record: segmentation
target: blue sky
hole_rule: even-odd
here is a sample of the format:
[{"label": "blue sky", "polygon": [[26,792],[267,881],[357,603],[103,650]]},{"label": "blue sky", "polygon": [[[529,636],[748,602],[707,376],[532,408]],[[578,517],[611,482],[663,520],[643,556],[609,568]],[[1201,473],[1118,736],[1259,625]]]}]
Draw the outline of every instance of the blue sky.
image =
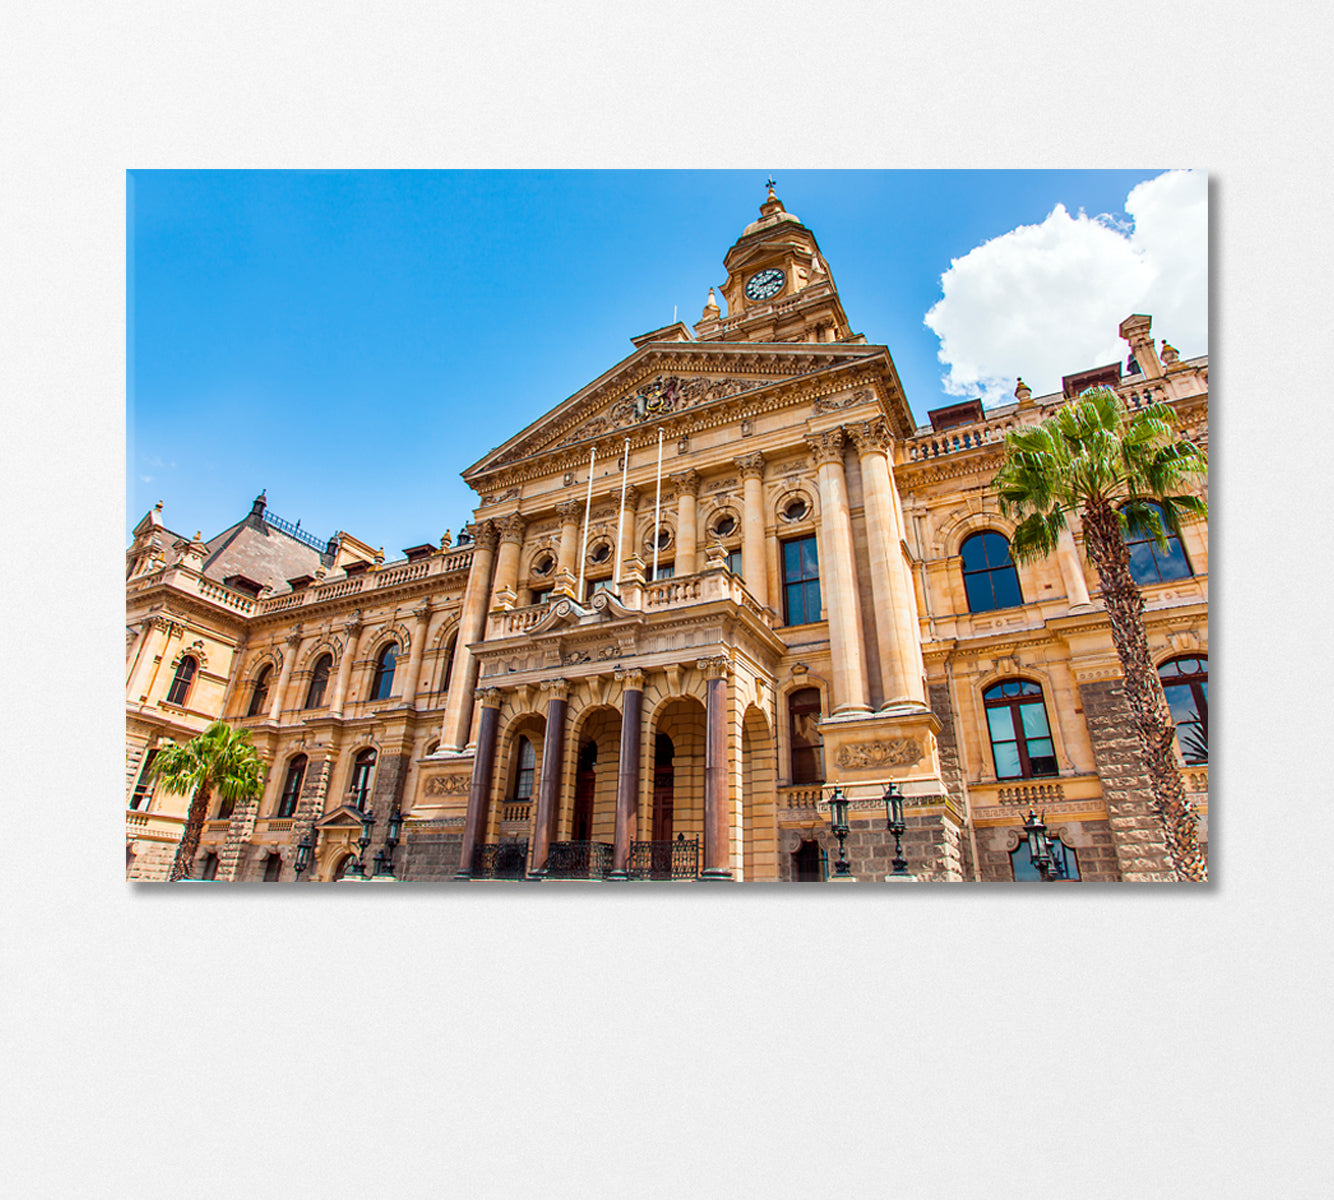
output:
[{"label": "blue sky", "polygon": [[[395,556],[469,520],[473,499],[459,472],[633,351],[630,337],[679,319],[698,321],[709,287],[723,282],[722,256],[764,201],[765,171],[238,172],[131,171],[127,196],[130,301],[127,530],[159,499],[169,528],[210,536],[240,518],[263,487],[273,511],[324,538],[342,528]],[[1018,373],[1039,393],[1059,387],[1060,375],[1124,356],[1114,326],[1133,310],[1155,314],[1155,330],[1187,356],[1208,350],[1204,178],[1161,171],[775,171],[778,196],[816,233],[854,329],[890,348],[918,422],[933,407],[980,394],[988,405],[1005,401]]]}]

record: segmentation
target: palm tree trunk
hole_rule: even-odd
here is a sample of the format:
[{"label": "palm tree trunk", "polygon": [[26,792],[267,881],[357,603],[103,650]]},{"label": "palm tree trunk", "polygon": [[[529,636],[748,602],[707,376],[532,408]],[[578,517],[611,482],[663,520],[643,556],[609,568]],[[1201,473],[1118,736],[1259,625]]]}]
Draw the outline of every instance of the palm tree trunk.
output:
[{"label": "palm tree trunk", "polygon": [[1115,511],[1105,502],[1090,504],[1082,515],[1087,549],[1098,572],[1114,643],[1124,674],[1124,690],[1148,770],[1155,811],[1163,824],[1168,850],[1179,879],[1207,882],[1207,871],[1200,851],[1196,818],[1185,795],[1184,784],[1174,750],[1175,728],[1149,649],[1143,621],[1143,598],[1129,571],[1129,556]]},{"label": "palm tree trunk", "polygon": [[203,783],[196,791],[189,808],[184,829],[168,879],[170,883],[189,877],[190,870],[199,845],[209,800],[209,786]]}]

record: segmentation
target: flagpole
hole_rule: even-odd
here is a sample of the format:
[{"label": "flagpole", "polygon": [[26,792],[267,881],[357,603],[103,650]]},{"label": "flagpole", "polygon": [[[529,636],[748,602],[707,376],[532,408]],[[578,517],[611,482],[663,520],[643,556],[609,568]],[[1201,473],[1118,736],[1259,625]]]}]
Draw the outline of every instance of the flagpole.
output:
[{"label": "flagpole", "polygon": [[585,573],[587,554],[587,544],[591,512],[591,501],[593,485],[593,475],[595,460],[595,447],[590,447],[590,461],[583,534],[580,558],[580,567],[578,587],[578,604],[584,605],[584,597]]},{"label": "flagpole", "polygon": [[660,513],[662,464],[664,429],[660,425],[659,430],[655,503],[655,512],[653,534],[653,566],[652,579],[656,581],[658,574]]},{"label": "flagpole", "polygon": [[631,441],[627,436],[624,447],[623,473],[620,503],[620,513],[618,521],[614,578],[613,583],[619,595],[619,583],[621,578],[622,558],[623,530],[625,515],[625,502],[627,489],[628,471]]}]

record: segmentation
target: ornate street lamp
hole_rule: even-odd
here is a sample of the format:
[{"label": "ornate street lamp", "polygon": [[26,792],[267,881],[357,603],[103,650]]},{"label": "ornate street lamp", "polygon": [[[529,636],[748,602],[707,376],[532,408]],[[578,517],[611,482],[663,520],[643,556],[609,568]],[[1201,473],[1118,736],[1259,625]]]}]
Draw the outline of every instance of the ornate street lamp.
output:
[{"label": "ornate street lamp", "polygon": [[1042,818],[1038,817],[1034,810],[1030,809],[1024,828],[1027,838],[1031,863],[1038,872],[1043,882],[1068,879],[1068,865],[1064,846],[1058,841],[1055,847],[1048,836],[1044,813]]},{"label": "ornate street lamp", "polygon": [[376,859],[376,875],[393,878],[393,858],[395,850],[400,841],[403,819],[400,809],[396,803],[388,818],[384,844],[381,853]]},{"label": "ornate street lamp", "polygon": [[299,882],[302,873],[308,869],[313,848],[310,838],[310,831],[307,830],[297,847],[294,865],[296,881]]},{"label": "ornate street lamp", "polygon": [[839,844],[839,857],[835,864],[833,881],[851,880],[850,863],[846,858],[844,844],[849,832],[848,818],[849,802],[844,795],[841,786],[836,785],[829,801],[832,831]]},{"label": "ornate street lamp", "polygon": [[374,875],[377,877],[383,877],[390,876],[389,863],[388,857],[384,848],[381,849],[374,858]]},{"label": "ornate street lamp", "polygon": [[886,809],[887,829],[895,837],[895,853],[892,863],[892,874],[896,876],[908,876],[906,859],[902,857],[901,839],[906,829],[904,813],[903,799],[898,790],[896,783],[891,781],[882,798]]},{"label": "ornate street lamp", "polygon": [[366,848],[370,843],[374,822],[374,814],[372,809],[362,810],[360,835],[357,839],[358,853],[345,870],[344,877],[365,879],[364,857]]}]

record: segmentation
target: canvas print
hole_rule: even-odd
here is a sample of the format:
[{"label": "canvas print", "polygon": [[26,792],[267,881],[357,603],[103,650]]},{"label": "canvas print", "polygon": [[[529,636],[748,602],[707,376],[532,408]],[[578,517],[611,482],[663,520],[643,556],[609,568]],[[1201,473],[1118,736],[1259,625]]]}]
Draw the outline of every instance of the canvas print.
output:
[{"label": "canvas print", "polygon": [[130,172],[126,614],[126,877],[133,881],[582,885],[1204,882],[1208,877],[1208,177],[1198,170],[1050,172]]}]

